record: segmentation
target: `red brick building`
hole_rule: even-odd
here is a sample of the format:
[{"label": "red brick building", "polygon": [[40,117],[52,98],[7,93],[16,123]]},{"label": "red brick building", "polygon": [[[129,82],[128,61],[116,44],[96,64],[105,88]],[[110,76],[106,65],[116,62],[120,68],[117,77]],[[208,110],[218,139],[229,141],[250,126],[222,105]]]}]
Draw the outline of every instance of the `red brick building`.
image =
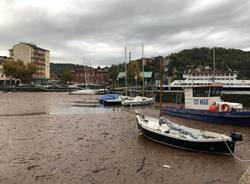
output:
[{"label": "red brick building", "polygon": [[[87,68],[79,68],[75,69],[72,71],[73,77],[73,82],[76,83],[104,83],[108,81],[109,81],[110,78],[109,77],[108,68],[96,68],[96,69],[89,67],[85,67]],[[86,71],[86,75],[85,73]],[[85,78],[86,76],[86,80]]]}]

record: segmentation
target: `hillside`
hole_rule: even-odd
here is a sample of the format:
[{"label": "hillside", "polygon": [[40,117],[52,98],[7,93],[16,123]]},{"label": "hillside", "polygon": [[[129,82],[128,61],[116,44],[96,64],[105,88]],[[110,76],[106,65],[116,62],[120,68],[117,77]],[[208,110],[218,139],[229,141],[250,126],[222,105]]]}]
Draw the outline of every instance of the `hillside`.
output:
[{"label": "hillside", "polygon": [[[174,53],[170,55],[169,71],[168,73],[175,78],[181,79],[183,72],[189,69],[195,68],[199,66],[208,66],[213,67],[213,50],[210,48],[193,48],[195,49],[184,50],[178,53]],[[216,62],[216,70],[227,72],[231,69],[233,71],[238,71],[238,79],[250,79],[250,71],[249,73],[250,65],[250,51],[244,51],[237,49],[215,48]]]}]

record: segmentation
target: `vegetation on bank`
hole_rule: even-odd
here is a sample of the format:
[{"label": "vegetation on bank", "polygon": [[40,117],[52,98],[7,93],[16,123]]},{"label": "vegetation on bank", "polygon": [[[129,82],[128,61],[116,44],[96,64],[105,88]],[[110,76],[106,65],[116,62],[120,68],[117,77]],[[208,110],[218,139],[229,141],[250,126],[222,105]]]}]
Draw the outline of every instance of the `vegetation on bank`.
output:
[{"label": "vegetation on bank", "polygon": [[4,75],[9,76],[18,79],[20,79],[23,83],[27,83],[31,81],[32,79],[33,74],[36,72],[36,66],[34,64],[30,63],[29,63],[25,65],[23,61],[19,60],[16,61],[12,60],[13,61],[8,61],[3,64]]}]

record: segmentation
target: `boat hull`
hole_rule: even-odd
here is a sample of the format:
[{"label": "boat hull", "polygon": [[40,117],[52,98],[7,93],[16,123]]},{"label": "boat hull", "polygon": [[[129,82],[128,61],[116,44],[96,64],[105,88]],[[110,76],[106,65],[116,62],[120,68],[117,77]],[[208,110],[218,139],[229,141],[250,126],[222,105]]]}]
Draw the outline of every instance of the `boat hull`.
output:
[{"label": "boat hull", "polygon": [[169,107],[165,107],[162,109],[162,113],[168,115],[184,118],[214,123],[218,123],[225,124],[241,126],[250,126],[250,112],[246,112],[242,111],[243,112],[238,111],[226,112],[212,112],[205,110],[188,109],[178,108]]},{"label": "boat hull", "polygon": [[154,103],[154,99],[153,98],[149,98],[145,99],[142,98],[138,100],[126,100],[126,99],[121,101],[121,104],[124,106],[137,106],[150,105]]},{"label": "boat hull", "polygon": [[234,152],[235,146],[235,142],[233,141],[228,141],[204,142],[199,142],[191,141],[180,139],[178,139],[170,137],[154,132],[142,127],[138,122],[137,124],[139,129],[142,134],[147,138],[156,142],[173,147],[187,150],[199,152],[204,152],[211,153],[222,154],[231,155],[231,154],[230,150],[233,152]]},{"label": "boat hull", "polygon": [[102,103],[105,105],[103,106],[116,105],[121,105],[121,101],[119,100],[115,101],[115,100],[110,101],[112,100],[104,100]]}]

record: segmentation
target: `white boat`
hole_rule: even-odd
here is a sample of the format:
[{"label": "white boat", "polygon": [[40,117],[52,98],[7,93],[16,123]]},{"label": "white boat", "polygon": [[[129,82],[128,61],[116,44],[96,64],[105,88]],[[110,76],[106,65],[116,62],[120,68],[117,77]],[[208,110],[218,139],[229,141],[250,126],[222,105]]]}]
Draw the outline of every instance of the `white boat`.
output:
[{"label": "white boat", "polygon": [[151,98],[139,96],[132,97],[128,96],[121,96],[121,104],[125,106],[133,106],[146,105],[153,104],[155,100],[153,99],[155,98]]},{"label": "white boat", "polygon": [[243,80],[237,79],[237,74],[236,72],[232,73],[217,73],[214,75],[210,72],[205,72],[199,73],[195,72],[197,73],[187,73],[183,74],[183,80],[176,80],[172,82],[169,86],[164,85],[164,89],[169,88],[174,90],[175,89],[180,89],[188,87],[194,87],[202,85],[208,85],[214,83],[212,82],[217,82],[222,84],[223,86],[223,91],[226,90],[235,90],[240,91],[249,90],[250,88],[250,80]]},{"label": "white boat", "polygon": [[96,91],[91,89],[85,88],[87,89],[82,89],[70,92],[71,95],[95,95],[96,93]]},{"label": "white boat", "polygon": [[235,141],[242,141],[242,135],[233,131],[230,136],[225,135],[207,131],[203,131],[198,129],[191,128],[171,122],[170,120],[162,118],[158,119],[137,114],[136,117],[138,128],[140,132],[140,135],[143,135],[147,138],[162,144],[168,145],[174,147],[193,151],[214,153],[231,155],[235,149]]}]

